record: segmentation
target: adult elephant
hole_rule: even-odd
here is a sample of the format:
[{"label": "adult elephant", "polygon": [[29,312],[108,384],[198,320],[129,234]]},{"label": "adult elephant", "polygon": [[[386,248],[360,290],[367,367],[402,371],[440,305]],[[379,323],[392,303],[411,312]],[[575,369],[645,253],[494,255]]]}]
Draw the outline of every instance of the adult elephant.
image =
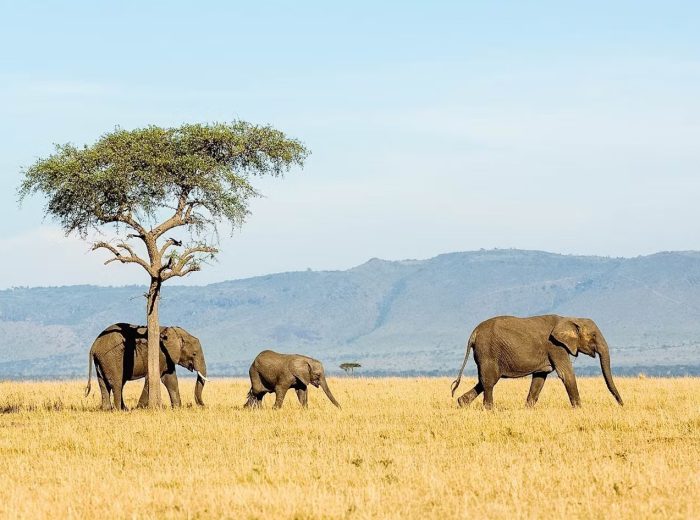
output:
[{"label": "adult elephant", "polygon": [[580,399],[572,364],[569,355],[577,356],[581,352],[594,358],[598,353],[606,385],[619,404],[623,406],[623,401],[613,381],[610,365],[609,347],[603,335],[593,320],[585,318],[545,315],[525,318],[501,316],[484,321],[475,328],[468,341],[464,361],[458,376],[452,385],[452,396],[459,385],[471,348],[478,368],[478,382],[473,388],[458,399],[459,406],[467,406],[483,391],[485,408],[490,409],[493,404],[493,387],[500,378],[514,378],[532,375],[531,387],[527,399],[527,406],[535,406],[548,374],[555,370],[563,383],[573,407],[580,407]]},{"label": "adult elephant", "polygon": [[[93,361],[102,396],[101,408],[105,410],[111,409],[110,394],[113,393],[114,407],[118,409],[125,409],[122,394],[124,384],[129,381],[146,377],[148,372],[147,351],[147,327],[123,323],[118,323],[108,327],[100,333],[93,343],[89,353],[88,378],[85,396],[90,395],[92,368]],[[166,387],[173,407],[179,407],[181,403],[175,366],[179,365],[198,374],[195,389],[195,400],[198,405],[203,406],[202,392],[206,377],[206,365],[200,341],[181,327],[160,327],[160,362],[161,380]],[[147,380],[137,406],[143,407],[148,405],[148,382]]]},{"label": "adult elephant", "polygon": [[307,356],[296,354],[282,354],[269,350],[265,350],[256,357],[249,370],[251,386],[245,407],[259,407],[265,394],[274,392],[276,397],[274,408],[281,408],[287,391],[291,388],[295,389],[299,401],[303,407],[307,407],[308,401],[307,389],[309,384],[317,387],[321,387],[328,398],[336,407],[340,408],[340,404],[336,400],[328,387],[322,362]]}]

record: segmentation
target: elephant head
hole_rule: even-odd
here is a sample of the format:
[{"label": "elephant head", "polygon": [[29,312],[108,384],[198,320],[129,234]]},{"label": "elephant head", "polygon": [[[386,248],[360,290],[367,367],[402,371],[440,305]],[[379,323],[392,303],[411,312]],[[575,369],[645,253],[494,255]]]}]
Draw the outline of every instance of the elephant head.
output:
[{"label": "elephant head", "polygon": [[335,399],[329,388],[326,380],[323,366],[321,362],[315,359],[303,356],[300,356],[294,359],[291,369],[294,376],[305,385],[311,385],[322,388],[324,392],[329,399],[336,407],[341,408],[340,404]]},{"label": "elephant head", "polygon": [[161,332],[161,342],[164,349],[174,364],[177,364],[192,372],[196,372],[197,376],[197,380],[195,388],[195,400],[198,405],[203,406],[202,392],[205,381],[209,381],[206,377],[207,372],[205,359],[199,339],[193,336],[180,327],[164,327]]},{"label": "elephant head", "polygon": [[581,352],[591,357],[599,355],[601,368],[607,387],[619,404],[623,406],[623,401],[613,381],[610,365],[609,347],[603,335],[593,320],[585,318],[571,318],[567,317],[561,319],[555,326],[550,337],[555,344],[562,345],[568,350],[571,355],[576,356]]}]

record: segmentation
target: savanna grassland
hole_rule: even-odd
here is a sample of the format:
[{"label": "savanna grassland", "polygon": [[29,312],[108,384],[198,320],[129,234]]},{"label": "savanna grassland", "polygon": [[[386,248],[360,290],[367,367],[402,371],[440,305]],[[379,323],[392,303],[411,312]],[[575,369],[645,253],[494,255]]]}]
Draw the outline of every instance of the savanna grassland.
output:
[{"label": "savanna grassland", "polygon": [[[329,384],[344,408],[337,411],[319,390],[311,389],[308,410],[301,409],[291,391],[282,410],[271,410],[271,397],[262,410],[242,410],[248,383],[243,380],[216,380],[205,386],[206,409],[187,406],[178,410],[114,412],[97,412],[99,392],[83,399],[84,382],[0,382],[0,511],[3,517],[106,518],[439,518],[569,516],[584,518],[700,518],[700,379],[616,378],[626,405],[621,409],[608,393],[601,378],[578,378],[584,408],[571,410],[562,384],[555,378],[548,380],[536,409],[523,408],[530,379],[500,381],[495,390],[496,410],[484,412],[480,398],[468,409],[457,409],[449,395],[450,379],[389,379],[333,378]],[[134,406],[143,382],[127,384],[126,406]],[[193,381],[180,381],[184,402],[192,403]],[[469,390],[472,378],[466,378],[459,391]]]}]

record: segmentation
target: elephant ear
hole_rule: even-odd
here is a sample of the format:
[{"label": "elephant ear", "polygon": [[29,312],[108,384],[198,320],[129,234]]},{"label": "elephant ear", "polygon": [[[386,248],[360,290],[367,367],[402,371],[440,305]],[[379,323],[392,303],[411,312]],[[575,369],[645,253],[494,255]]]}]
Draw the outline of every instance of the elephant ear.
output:
[{"label": "elephant ear", "polygon": [[160,338],[162,347],[167,353],[173,363],[178,364],[181,356],[183,343],[183,339],[174,327],[165,327],[161,329]]},{"label": "elephant ear", "polygon": [[571,355],[577,356],[581,340],[580,327],[573,319],[564,318],[559,321],[552,331],[550,336],[558,343],[564,345]]},{"label": "elephant ear", "polygon": [[291,371],[295,378],[296,378],[302,383],[307,386],[310,384],[311,378],[311,373],[312,369],[310,364],[307,359],[301,358],[295,358],[291,364]]}]

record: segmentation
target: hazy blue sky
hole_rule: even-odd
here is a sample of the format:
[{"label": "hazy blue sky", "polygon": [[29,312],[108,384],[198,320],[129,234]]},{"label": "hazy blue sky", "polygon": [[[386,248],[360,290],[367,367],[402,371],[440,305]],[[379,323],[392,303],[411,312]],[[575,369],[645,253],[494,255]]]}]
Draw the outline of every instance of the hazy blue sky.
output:
[{"label": "hazy blue sky", "polygon": [[224,231],[219,262],[192,277],[188,283],[204,283],[284,270],[348,268],[375,256],[388,259],[424,258],[448,251],[515,247],[574,253],[631,256],[667,249],[700,249],[700,2],[589,1],[577,2],[345,2],[172,2],[0,2],[0,255],[2,266],[0,286],[144,282],[144,273],[134,266],[105,266],[83,241],[65,238],[52,221],[42,221],[42,200],[35,199],[18,208],[15,192],[21,167],[50,152],[54,142],[88,143],[115,127],[240,119],[272,125],[302,140],[313,152],[304,171],[294,171],[284,179],[258,184],[267,197],[255,202],[249,223],[230,238]]}]

